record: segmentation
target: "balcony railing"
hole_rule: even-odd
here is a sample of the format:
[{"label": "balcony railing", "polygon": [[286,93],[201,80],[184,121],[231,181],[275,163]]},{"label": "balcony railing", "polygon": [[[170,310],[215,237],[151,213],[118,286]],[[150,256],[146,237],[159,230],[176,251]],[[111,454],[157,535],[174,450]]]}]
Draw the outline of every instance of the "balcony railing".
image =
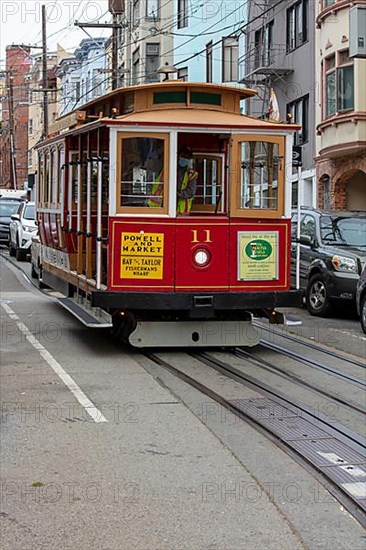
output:
[{"label": "balcony railing", "polygon": [[261,80],[267,81],[269,76],[274,80],[282,76],[293,72],[293,68],[289,66],[289,59],[287,55],[285,44],[273,44],[269,46],[266,44],[261,44],[257,45],[251,45],[250,49],[239,60],[240,81],[248,85],[255,83],[259,84]]}]

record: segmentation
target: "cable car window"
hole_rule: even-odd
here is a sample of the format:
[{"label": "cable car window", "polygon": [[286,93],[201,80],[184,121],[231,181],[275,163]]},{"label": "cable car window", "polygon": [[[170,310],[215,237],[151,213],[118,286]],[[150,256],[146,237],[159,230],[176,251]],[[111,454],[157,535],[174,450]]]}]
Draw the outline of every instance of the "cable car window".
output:
[{"label": "cable car window", "polygon": [[37,188],[38,201],[43,207],[44,200],[43,202],[44,192],[44,154],[42,150],[39,154],[38,183],[39,181],[38,190]]},{"label": "cable car window", "polygon": [[49,198],[50,178],[50,159],[49,152],[50,151],[46,150],[44,158],[45,163],[44,178],[44,202],[47,208],[49,201],[48,196]]},{"label": "cable car window", "polygon": [[168,174],[167,149],[168,137],[157,135],[151,136],[132,137],[130,133],[128,137],[121,135],[119,151],[120,167],[119,208],[130,208],[167,209],[167,199],[166,195],[167,185],[165,174]]},{"label": "cable car window", "polygon": [[277,209],[278,172],[279,164],[278,144],[265,142],[253,142],[245,142],[241,144],[241,185],[240,208],[268,209],[275,210]]},{"label": "cable car window", "polygon": [[71,154],[71,167],[70,174],[71,172],[72,192],[72,199],[74,204],[77,205],[78,201],[78,166],[77,162],[78,156],[78,152],[77,154],[76,152]]},{"label": "cable car window", "polygon": [[58,182],[57,199],[57,203],[60,204],[62,203],[62,195],[64,191],[64,184],[65,164],[65,154],[64,147],[61,146],[59,149],[59,177]]},{"label": "cable car window", "polygon": [[104,152],[102,167],[102,209],[108,211],[109,195],[109,158],[108,153]]},{"label": "cable car window", "polygon": [[81,167],[81,201],[82,209],[86,209],[87,199],[87,153],[83,152],[82,156]]},{"label": "cable car window", "polygon": [[187,92],[185,91],[176,91],[172,92],[157,92],[153,94],[153,103],[155,104],[174,103],[186,103],[187,101]]},{"label": "cable car window", "polygon": [[96,155],[96,153],[93,153],[93,155],[91,163],[91,203],[93,210],[96,210],[97,202],[98,177],[98,163]]},{"label": "cable car window", "polygon": [[285,138],[281,136],[266,136],[261,139],[255,136],[240,134],[232,137],[231,159],[232,171],[230,177],[230,211],[232,216],[256,216],[259,210],[262,217],[276,218],[284,215],[285,195],[285,187],[284,182],[285,172],[284,168],[285,150]]},{"label": "cable car window", "polygon": [[58,149],[52,149],[51,152],[51,179],[52,183],[50,191],[50,203],[54,204],[55,206],[57,202],[58,180]]},{"label": "cable car window", "polygon": [[216,105],[221,105],[222,103],[222,98],[221,94],[217,94],[191,91],[190,97],[191,103],[201,104]]},{"label": "cable car window", "polygon": [[222,174],[223,164],[223,160],[221,156],[205,154],[194,155],[194,168],[198,173],[197,187],[192,208],[192,212],[206,211],[211,212],[223,212],[223,206]]}]

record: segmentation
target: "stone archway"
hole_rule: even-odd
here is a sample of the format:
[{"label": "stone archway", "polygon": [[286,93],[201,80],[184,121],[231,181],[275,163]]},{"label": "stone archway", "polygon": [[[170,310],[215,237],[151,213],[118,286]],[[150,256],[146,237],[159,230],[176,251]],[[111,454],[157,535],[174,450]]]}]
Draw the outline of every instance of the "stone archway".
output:
[{"label": "stone archway", "polygon": [[337,210],[366,211],[366,173],[359,169],[355,168],[343,173],[335,180],[333,194],[334,192],[334,208]]},{"label": "stone archway", "polygon": [[357,170],[350,178],[346,184],[347,188],[347,210],[354,211],[366,211],[366,173],[361,170]]}]

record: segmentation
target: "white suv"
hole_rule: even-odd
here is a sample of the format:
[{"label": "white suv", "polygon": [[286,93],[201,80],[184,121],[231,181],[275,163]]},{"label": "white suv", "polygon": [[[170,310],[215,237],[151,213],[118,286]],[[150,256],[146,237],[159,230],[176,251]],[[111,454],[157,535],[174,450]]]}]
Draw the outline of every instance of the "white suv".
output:
[{"label": "white suv", "polygon": [[18,210],[15,214],[11,215],[9,245],[9,250],[10,256],[16,256],[17,260],[20,261],[25,260],[28,253],[30,253],[31,240],[37,231],[37,227],[35,219],[35,202],[24,202],[19,206]]}]

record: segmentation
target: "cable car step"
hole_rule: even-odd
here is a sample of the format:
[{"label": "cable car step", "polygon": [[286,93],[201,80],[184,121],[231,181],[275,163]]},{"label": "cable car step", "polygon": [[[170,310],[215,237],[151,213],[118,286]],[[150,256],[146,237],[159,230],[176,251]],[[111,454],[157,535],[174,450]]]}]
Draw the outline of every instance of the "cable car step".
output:
[{"label": "cable car step", "polygon": [[144,321],[137,323],[136,329],[130,334],[129,339],[130,344],[138,348],[149,347],[167,348],[168,347],[218,347],[247,346],[251,347],[257,345],[260,340],[260,333],[253,325],[251,321],[184,321],[176,322]]},{"label": "cable car step", "polygon": [[80,321],[86,326],[90,328],[112,328],[112,323],[111,316],[104,311],[99,308],[95,307],[86,307],[84,304],[78,303],[73,299],[64,297],[66,298],[58,298],[58,302],[67,310],[71,313]]}]

